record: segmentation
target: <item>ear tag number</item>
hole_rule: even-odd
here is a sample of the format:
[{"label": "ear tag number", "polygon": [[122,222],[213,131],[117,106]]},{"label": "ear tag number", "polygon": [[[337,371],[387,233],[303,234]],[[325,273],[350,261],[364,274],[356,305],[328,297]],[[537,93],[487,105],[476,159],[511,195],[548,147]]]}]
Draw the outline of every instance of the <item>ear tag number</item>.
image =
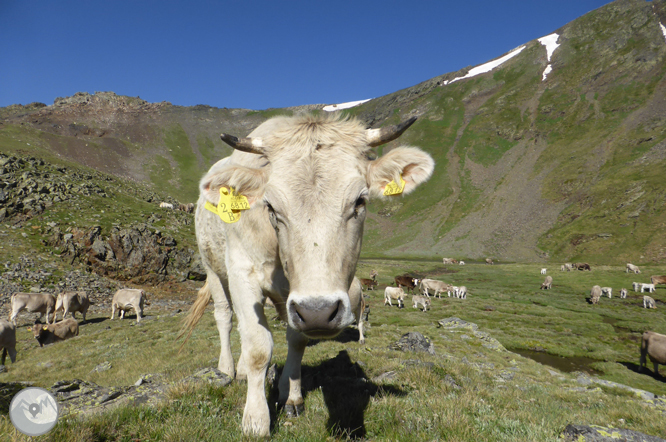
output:
[{"label": "ear tag number", "polygon": [[240,219],[242,210],[249,210],[249,203],[246,197],[242,195],[235,194],[235,190],[230,186],[228,190],[225,186],[219,189],[220,197],[217,207],[207,202],[205,208],[210,211],[217,214],[225,223],[235,223]]},{"label": "ear tag number", "polygon": [[400,177],[400,185],[397,185],[394,180],[393,180],[386,185],[384,190],[383,195],[387,196],[396,195],[402,194],[404,190],[406,182],[403,179],[401,174]]}]

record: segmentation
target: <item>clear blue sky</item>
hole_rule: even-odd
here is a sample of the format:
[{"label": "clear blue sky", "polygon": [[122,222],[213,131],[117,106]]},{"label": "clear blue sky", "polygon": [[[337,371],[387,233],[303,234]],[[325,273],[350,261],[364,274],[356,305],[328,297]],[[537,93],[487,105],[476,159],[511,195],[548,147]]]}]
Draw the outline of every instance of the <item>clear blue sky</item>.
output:
[{"label": "clear blue sky", "polygon": [[320,0],[182,0],[0,0],[0,106],[38,101],[51,105],[56,97],[70,96],[77,92],[112,91],[120,95],[137,96],[151,102],[167,101],[182,106],[205,104],[217,107],[261,109],[319,103],[332,104],[381,96],[460,68],[482,64],[528,41],[547,35],[578,17],[609,2],[604,0],[470,0],[466,1]]}]

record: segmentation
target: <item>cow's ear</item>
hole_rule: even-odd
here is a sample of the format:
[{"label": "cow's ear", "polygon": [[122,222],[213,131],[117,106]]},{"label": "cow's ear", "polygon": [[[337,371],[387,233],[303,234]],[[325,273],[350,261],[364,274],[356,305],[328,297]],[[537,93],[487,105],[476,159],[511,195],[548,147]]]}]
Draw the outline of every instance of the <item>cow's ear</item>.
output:
[{"label": "cow's ear", "polygon": [[393,181],[397,184],[400,184],[400,178],[406,182],[402,193],[407,194],[411,192],[419,185],[429,179],[434,170],[435,162],[429,154],[416,147],[399,147],[392,150],[385,155],[371,162],[368,169],[367,181],[371,196],[384,197],[384,191],[387,185]]},{"label": "cow's ear", "polygon": [[200,190],[208,202],[217,205],[220,198],[220,188],[225,187],[234,187],[236,194],[245,196],[251,206],[263,196],[266,183],[268,179],[268,172],[264,169],[258,169],[232,165],[209,172],[200,182]]}]

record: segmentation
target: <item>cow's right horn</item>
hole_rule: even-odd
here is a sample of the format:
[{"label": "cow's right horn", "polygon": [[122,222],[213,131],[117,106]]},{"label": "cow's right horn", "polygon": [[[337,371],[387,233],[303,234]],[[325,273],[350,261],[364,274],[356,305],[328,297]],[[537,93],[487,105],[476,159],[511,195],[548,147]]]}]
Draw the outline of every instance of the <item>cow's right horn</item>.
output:
[{"label": "cow's right horn", "polygon": [[221,139],[235,149],[242,151],[261,155],[265,155],[265,149],[262,142],[262,138],[238,138],[234,136],[227,134],[221,134]]},{"label": "cow's right horn", "polygon": [[408,120],[397,125],[393,125],[378,129],[367,129],[366,132],[368,145],[372,147],[376,147],[389,142],[397,138],[413,124],[417,119],[417,117],[413,117]]}]

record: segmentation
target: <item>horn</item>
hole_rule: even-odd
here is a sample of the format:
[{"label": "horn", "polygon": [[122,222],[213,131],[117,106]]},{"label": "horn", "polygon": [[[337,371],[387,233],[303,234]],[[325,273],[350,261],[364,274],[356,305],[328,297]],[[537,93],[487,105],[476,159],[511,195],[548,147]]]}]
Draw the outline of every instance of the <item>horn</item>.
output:
[{"label": "horn", "polygon": [[262,138],[238,138],[234,136],[227,134],[221,134],[221,139],[235,149],[242,151],[261,155],[265,155],[265,148],[263,147]]},{"label": "horn", "polygon": [[398,125],[394,125],[378,129],[368,129],[366,130],[368,145],[372,147],[376,147],[389,142],[397,138],[413,124],[417,119],[417,117],[413,117],[408,120]]}]

